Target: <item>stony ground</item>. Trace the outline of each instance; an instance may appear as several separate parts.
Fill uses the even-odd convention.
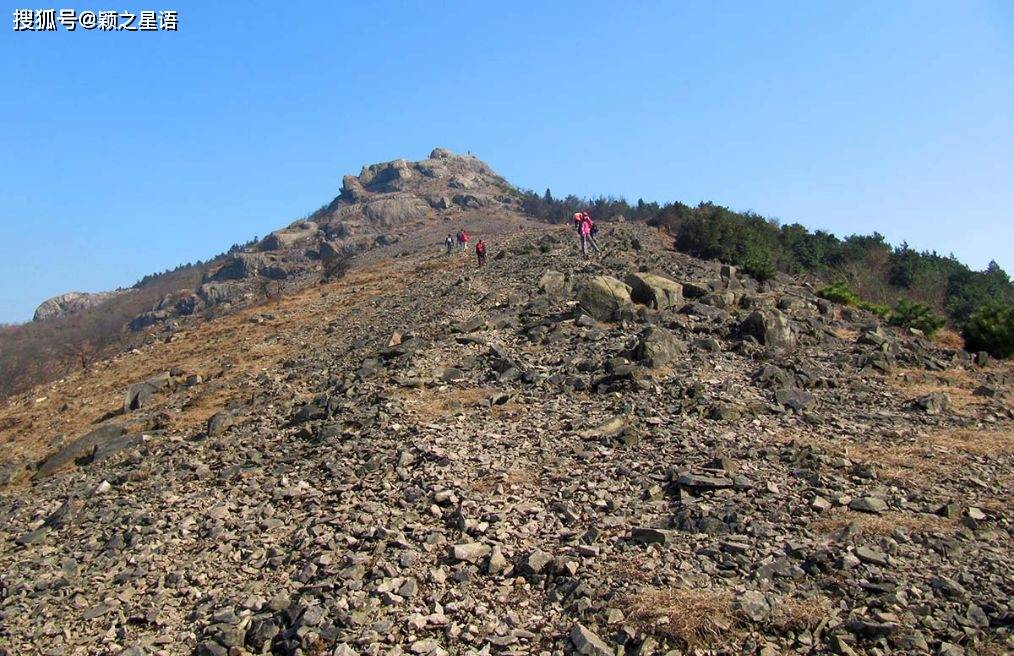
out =
[[[603,256],[579,259],[571,230],[518,224],[491,236],[490,265],[477,271],[470,254],[440,255],[441,227],[411,252],[402,245],[365,256],[346,278],[214,320],[159,334],[145,348],[9,402],[0,415],[7,486],[0,495],[0,652],[8,654],[652,654],[675,653],[1004,654],[1012,650],[1012,367],[971,357],[814,298],[810,290],[788,279],[766,285],[670,251],[669,240],[642,225],[605,228]],[[684,284],[681,291],[658,281],[648,305],[627,301],[614,282],[645,270]]]

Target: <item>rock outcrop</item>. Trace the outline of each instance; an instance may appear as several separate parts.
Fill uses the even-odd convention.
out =
[[[109,292],[91,293],[70,292],[47,299],[36,308],[33,318],[34,321],[41,321],[71,315],[96,306],[118,295],[121,292]]]

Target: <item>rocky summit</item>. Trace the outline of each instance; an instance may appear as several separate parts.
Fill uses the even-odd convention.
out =
[[[502,181],[482,161],[437,149],[423,162],[391,161],[346,178],[335,202],[234,257],[217,278],[145,319],[149,339],[137,348],[5,402],[0,417],[0,654],[125,655],[634,654],[1005,654],[1012,650],[1012,444],[1012,366],[883,324],[877,316],[816,298],[808,283],[782,276],[761,285],[733,268],[674,252],[671,236],[642,224],[602,220],[597,237],[603,252],[584,260],[573,228],[528,221]],[[471,252],[444,253],[443,238],[462,227],[489,243],[489,263],[479,269]],[[287,293],[239,302],[255,280],[292,282]],[[344,275],[321,279],[322,247],[351,257]],[[231,310],[208,316],[192,309],[215,297],[208,285],[218,285]]]

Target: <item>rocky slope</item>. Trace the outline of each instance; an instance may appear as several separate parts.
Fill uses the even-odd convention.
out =
[[[313,230],[342,245],[372,239],[345,278],[208,321],[161,325],[144,348],[9,402],[0,412],[5,449],[0,507],[0,648],[10,654],[653,654],[676,653],[1001,654],[1011,650],[1012,368],[876,324],[875,317],[826,303],[790,278],[760,285],[733,270],[674,253],[666,236],[643,226],[615,224],[602,229],[603,256],[581,259],[571,230],[528,223],[511,212],[509,200],[469,190],[471,174],[492,190],[497,179],[479,164],[437,153],[421,164],[392,163],[345,181],[341,197],[292,238]],[[490,264],[477,270],[470,254],[441,254],[441,237],[461,224],[491,243]],[[441,196],[425,185],[461,177],[462,192],[486,210],[427,219],[421,203],[465,207],[472,201]],[[399,241],[375,239],[398,221],[409,224]]]

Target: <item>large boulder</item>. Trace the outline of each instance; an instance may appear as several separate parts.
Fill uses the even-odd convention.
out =
[[[609,276],[599,275],[586,279],[582,284],[578,292],[577,298],[580,308],[589,315],[600,321],[611,321],[621,309],[631,304],[630,287],[618,279]]]
[[[170,385],[172,381],[170,374],[167,371],[145,380],[131,385],[125,394],[123,404],[123,412],[126,413],[143,407],[152,396],[160,390],[164,389]]]
[[[259,245],[259,250],[266,251],[287,250],[307,245],[316,239],[319,232],[319,226],[314,221],[301,221],[287,228],[273,232],[263,239]]]
[[[429,209],[428,203],[421,198],[409,195],[397,195],[377,199],[367,202],[363,207],[363,212],[366,218],[372,223],[379,226],[388,227],[396,226],[409,221],[422,219],[427,216]]]
[[[240,280],[257,276],[264,267],[268,266],[268,258],[264,254],[241,252],[231,256],[216,270],[210,273],[208,280],[215,281]]]
[[[211,306],[238,299],[244,296],[247,291],[243,285],[235,282],[209,282],[198,287],[197,292],[198,296],[209,306]]]
[[[753,336],[760,344],[775,348],[789,348],[795,345],[796,339],[790,323],[788,317],[778,310],[771,309],[753,311],[740,325],[740,334]]]
[[[572,290],[572,281],[564,273],[553,270],[546,270],[539,279],[538,283],[540,291],[552,298],[560,298],[569,295]]]
[[[45,459],[33,476],[34,480],[50,475],[62,468],[73,463],[96,462],[141,443],[142,437],[139,433],[126,434],[125,428],[117,423],[110,423],[100,427],[72,441]]]
[[[667,308],[680,306],[683,302],[683,286],[679,283],[668,278],[655,274],[639,272],[628,275],[625,279],[626,284],[631,288],[631,297],[634,302],[640,303],[652,308],[661,310]]]
[[[660,367],[674,360],[677,356],[685,351],[685,344],[669,331],[661,327],[653,326],[646,329],[642,334],[636,350],[636,357],[650,367]]]

